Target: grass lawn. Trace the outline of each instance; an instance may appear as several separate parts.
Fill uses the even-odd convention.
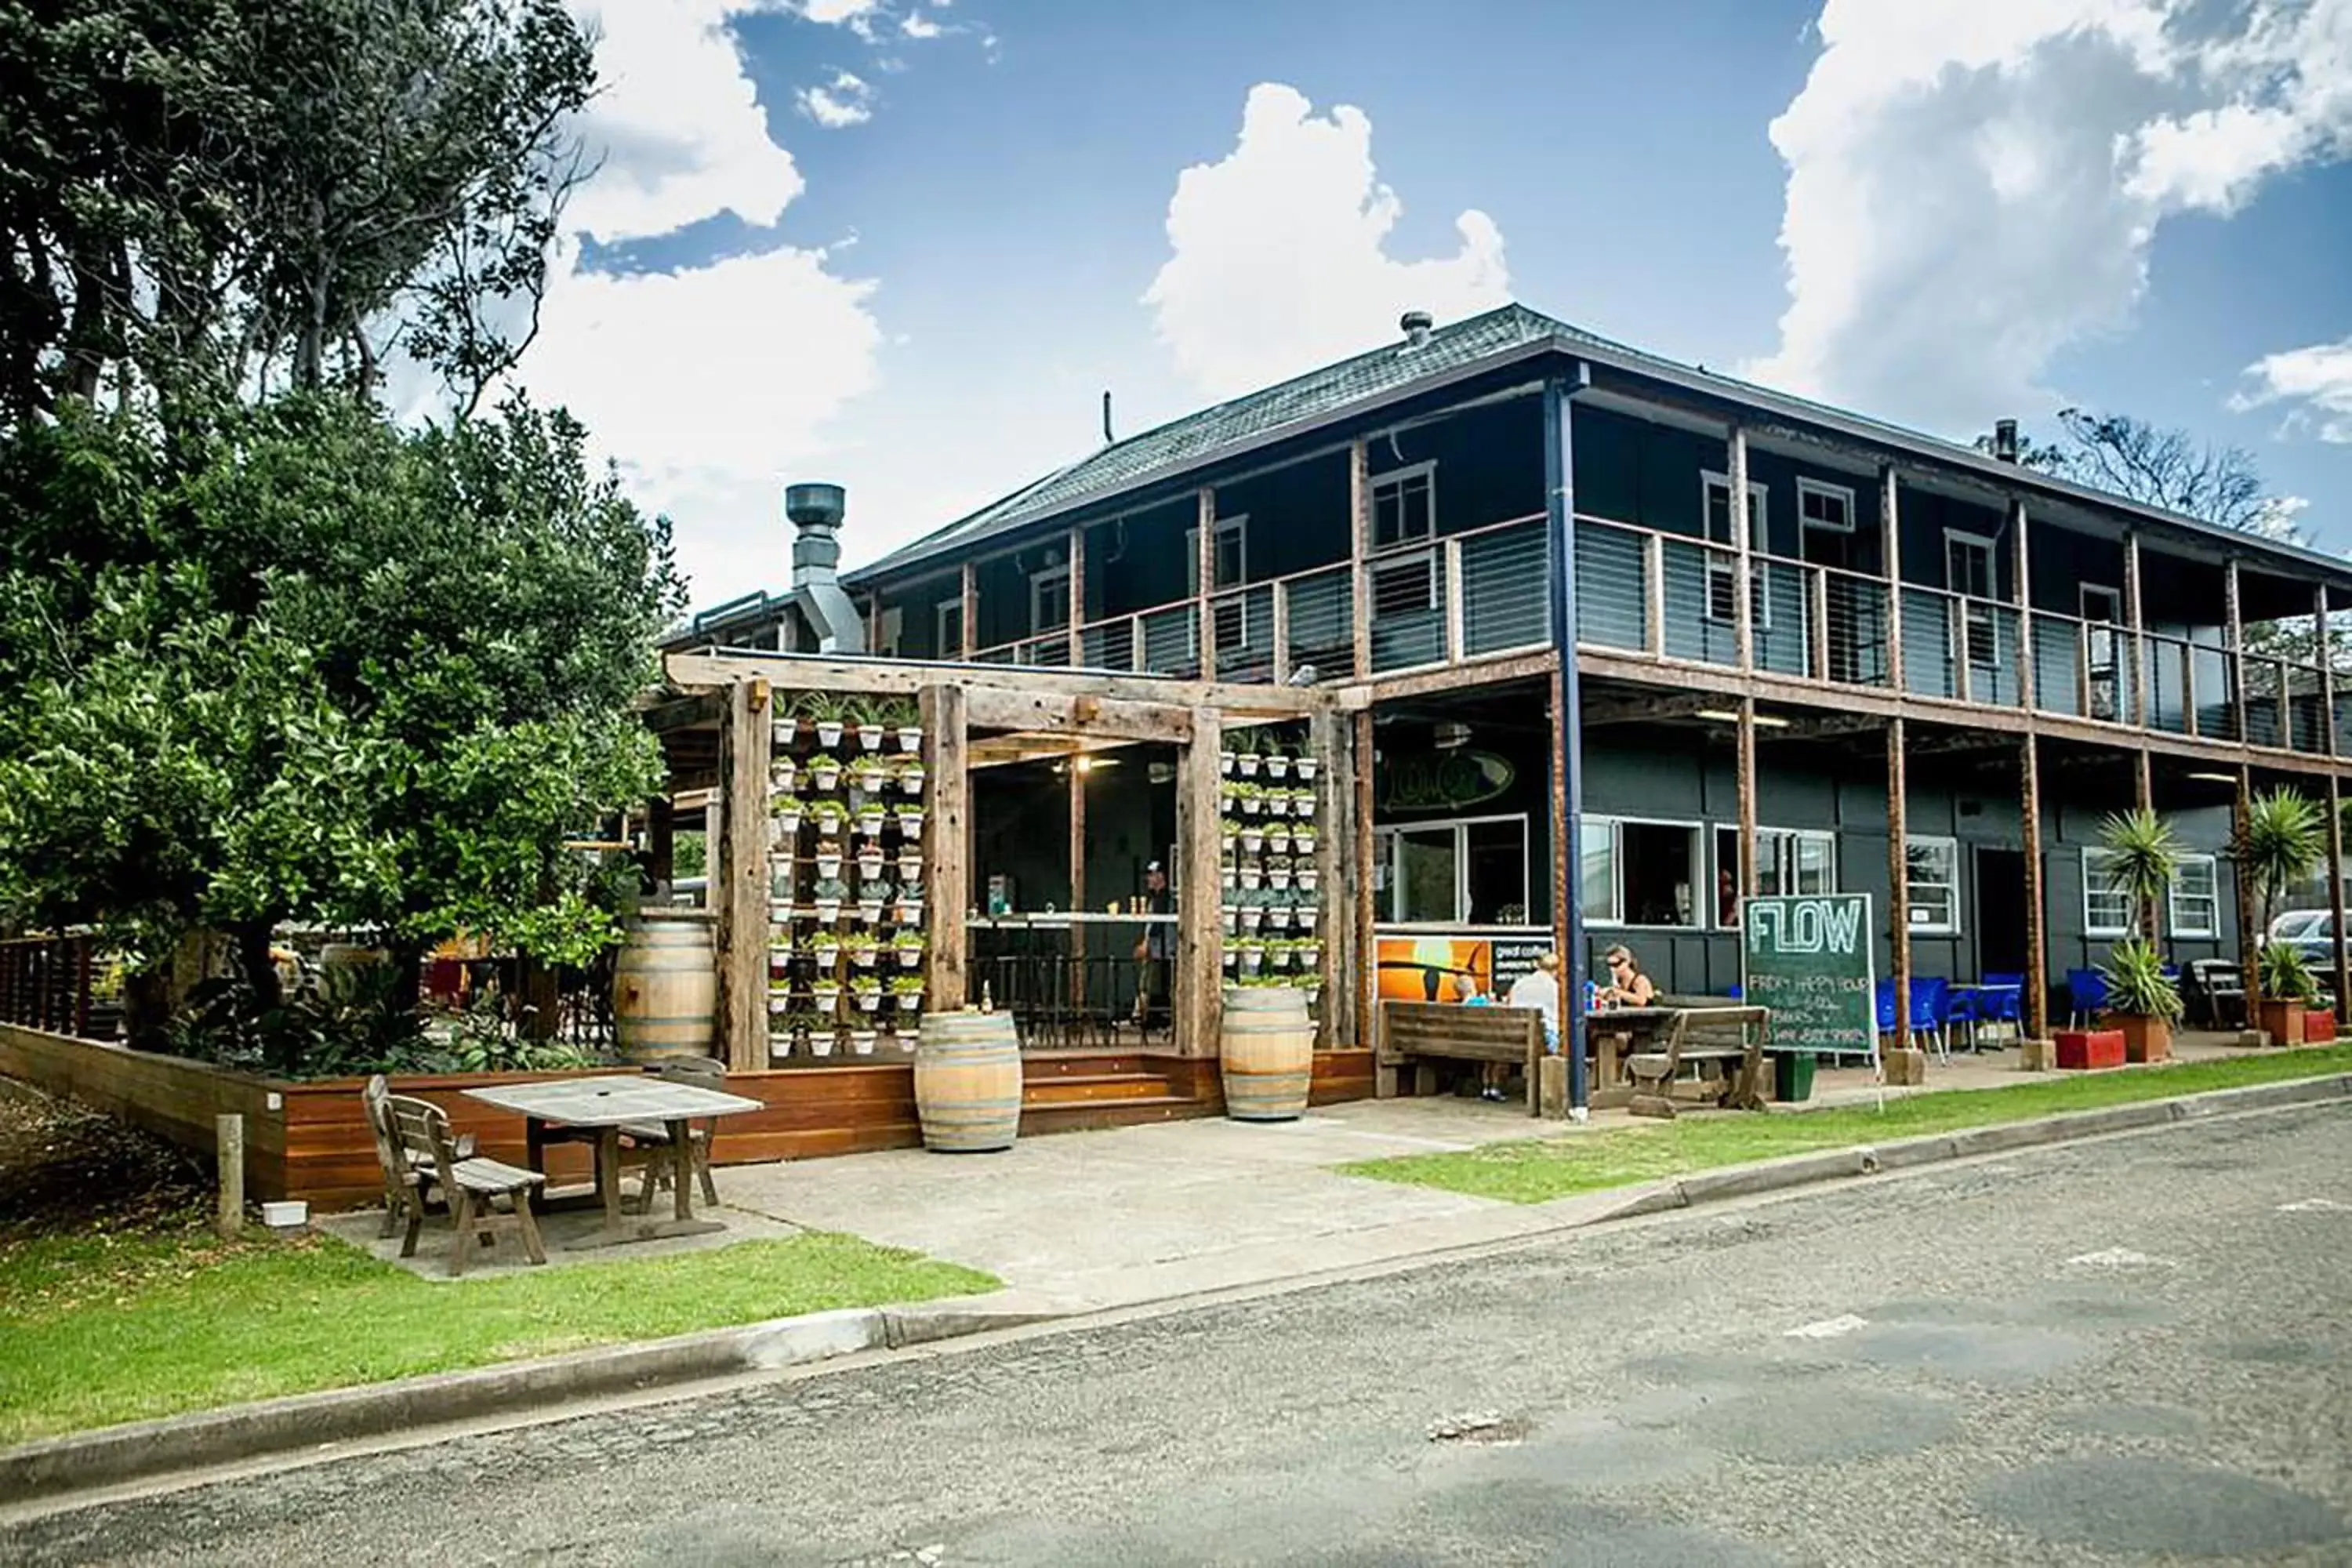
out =
[[[2041,1077],[2013,1087],[1924,1093],[1887,1100],[1884,1110],[1853,1106],[1794,1113],[1709,1115],[1534,1140],[1505,1142],[1460,1152],[1357,1162],[1339,1167],[1343,1173],[1523,1204],[1647,1182],[1706,1169],[1825,1149],[1865,1144],[2138,1100],[2352,1070],[2352,1045],[2337,1045],[2112,1073]]]
[[[197,1225],[0,1240],[0,1443],[267,1397],[451,1370],[828,1309],[903,1302],[993,1289],[1000,1281],[976,1271],[835,1233],[746,1242],[708,1252],[440,1283],[424,1281],[328,1236],[266,1237],[223,1246]]]

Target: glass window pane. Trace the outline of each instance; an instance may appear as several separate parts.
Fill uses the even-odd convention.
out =
[[[1794,836],[1792,841],[1795,858],[1791,891],[1804,895],[1827,894],[1835,891],[1834,839],[1827,834],[1808,833]]]
[[[1616,921],[1622,918],[1617,896],[1613,826],[1609,821],[1586,818],[1580,823],[1580,893],[1584,919],[1590,921]]]
[[[1454,832],[1454,828],[1402,830],[1397,836],[1399,870],[1395,918],[1405,921],[1454,922],[1463,919],[1456,906],[1457,876]]]
[[[1525,924],[1528,918],[1528,863],[1524,823],[1519,820],[1472,823],[1465,826],[1469,908],[1466,918],[1473,924]]]
[[[1626,922],[1638,925],[1690,926],[1696,924],[1696,876],[1698,861],[1698,832],[1694,827],[1624,823],[1620,829]]]

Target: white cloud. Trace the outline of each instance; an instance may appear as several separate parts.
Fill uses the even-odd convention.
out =
[[[794,96],[802,113],[826,129],[838,129],[863,123],[872,119],[877,93],[872,86],[848,70],[842,69],[826,84],[799,89]]]
[[[2343,152],[2352,132],[2352,0],[2273,0],[2226,7],[2192,0],[1826,0],[1817,27],[1824,47],[1804,87],[1769,131],[1789,171],[1782,229],[1790,292],[1777,353],[1748,370],[1770,384],[1966,435],[2000,415],[2050,406],[2040,381],[2052,357],[2067,344],[2125,326],[2147,284],[2150,241],[2160,222],[2185,210],[2227,215],[2276,172]]]
[[[784,579],[787,547],[777,487],[824,458],[831,426],[848,404],[877,384],[882,330],[871,308],[877,284],[839,274],[840,247],[775,246],[667,271],[583,271],[580,241],[567,237],[553,253],[540,334],[516,376],[541,401],[571,406],[622,469],[636,500],[674,518],[680,560],[703,603]],[[604,89],[581,126],[583,141],[603,162],[567,215],[572,228],[604,240],[657,238],[730,211],[754,226],[773,226],[803,187],[791,153],[772,141],[727,25],[738,16],[785,7],[782,0],[607,0],[601,9],[596,61]],[[861,9],[838,0],[823,8],[850,18]]]
[[[1361,349],[1391,334],[1402,310],[1424,308],[1444,321],[1502,303],[1508,288],[1502,236],[1484,212],[1465,209],[1454,221],[1461,243],[1454,254],[1411,262],[1391,258],[1387,244],[1403,209],[1396,193],[1378,181],[1371,154],[1371,121],[1359,110],[1343,104],[1319,118],[1303,94],[1286,85],[1265,82],[1250,90],[1236,147],[1221,161],[1184,169],[1168,208],[1167,229],[1171,253],[1144,297],[1181,372],[1205,393],[1224,395],[1255,387]]]
[[[2242,411],[2275,404],[2293,405],[2287,419],[2290,427],[2310,427],[2321,440],[2335,444],[2352,444],[2352,336],[2340,341],[2273,353],[2246,367],[2247,384],[2231,397],[2231,407]]]

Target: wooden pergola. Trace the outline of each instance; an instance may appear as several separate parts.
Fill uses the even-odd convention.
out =
[[[1262,724],[1304,722],[1317,764],[1317,868],[1328,890],[1318,916],[1324,997],[1318,1040],[1328,1049],[1365,1040],[1373,967],[1364,961],[1360,867],[1370,828],[1369,758],[1360,758],[1360,729],[1335,692],[1313,688],[1194,681],[1072,669],[713,650],[668,654],[665,685],[644,710],[670,762],[672,795],[710,791],[717,829],[708,853],[709,906],[715,915],[719,1048],[732,1070],[771,1067],[767,1012],[769,779],[778,697],[810,692],[915,700],[920,713],[926,813],[925,1007],[959,1009],[969,1000],[967,911],[972,907],[971,776],[975,769],[1150,743],[1175,749],[1178,913],[1172,994],[1176,1051],[1189,1057],[1214,1057],[1223,1008],[1219,758],[1230,732]],[[1082,909],[1085,826],[1081,770],[1070,769],[1073,905]],[[654,859],[666,865],[674,816],[663,800],[652,811]]]

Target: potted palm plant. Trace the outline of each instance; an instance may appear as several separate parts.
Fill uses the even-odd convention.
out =
[[[2273,942],[2263,949],[2261,962],[2261,1026],[2274,1045],[2298,1045],[2304,1043],[2305,1013],[2318,994],[2318,984],[2301,949],[2289,942]]]
[[[2169,1057],[2170,1026],[2182,1014],[2178,988],[2164,973],[2164,959],[2154,940],[2157,909],[2177,873],[2181,848],[2169,823],[2149,808],[2137,807],[2109,816],[2100,833],[2111,887],[2128,895],[2137,934],[2116,946],[2105,973],[2108,983],[2107,1015],[2125,1036],[2126,1059],[2138,1062],[2162,1061]]]
[[[2314,871],[2325,850],[2325,816],[2320,805],[2292,789],[2280,788],[2254,796],[2248,804],[2237,847],[2239,874],[2252,879],[2261,906],[2255,931],[2267,931],[2284,890]],[[2284,978],[2299,975],[2304,993],[2291,999],[2273,1000],[2271,956],[2282,944],[2266,947],[2247,984],[2259,1026],[2278,1045],[2301,1044],[2304,1007],[2317,989],[2298,950],[2295,967],[2280,971]]]

